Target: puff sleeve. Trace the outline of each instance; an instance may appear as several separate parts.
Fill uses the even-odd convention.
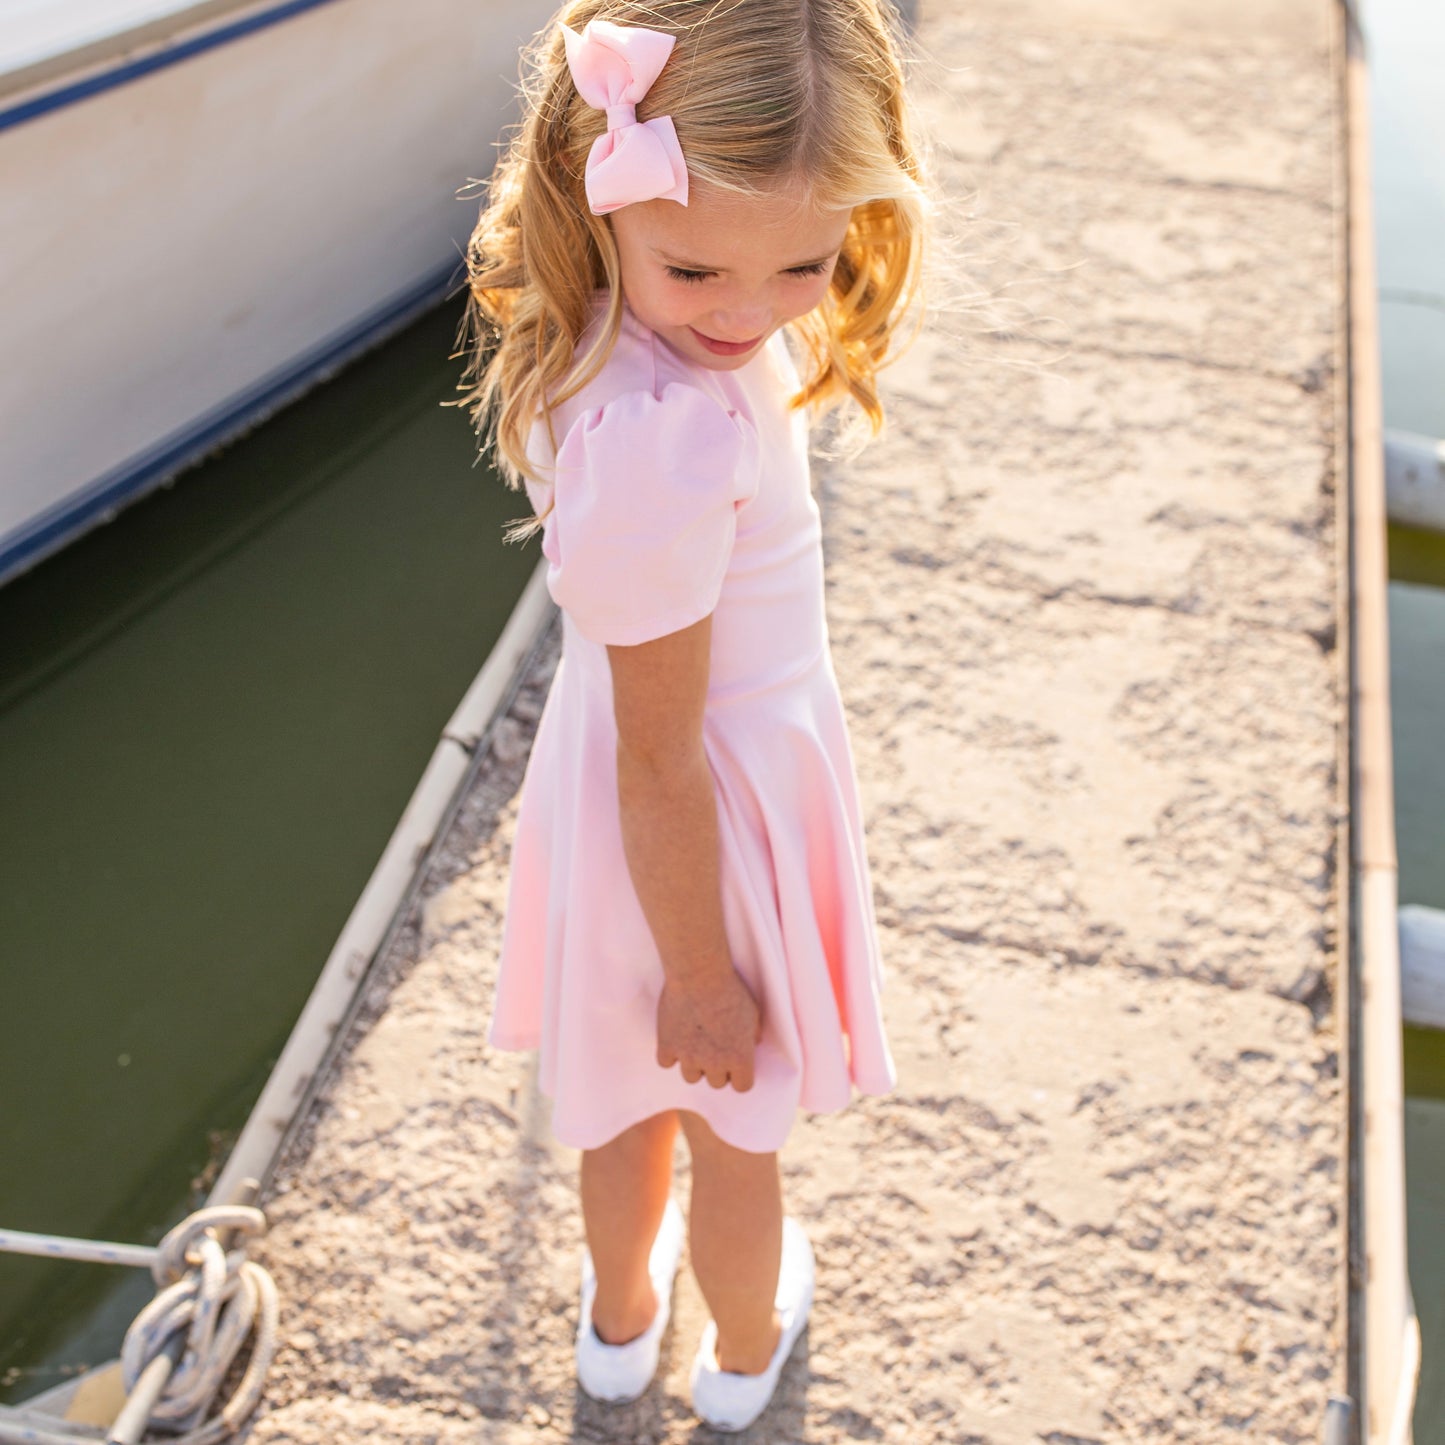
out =
[[[716,607],[736,533],[736,509],[758,492],[759,446],[753,423],[695,387],[670,382],[658,396],[646,391],[628,392],[575,418],[558,447],[553,477],[554,505],[544,524],[543,546],[549,591],[584,636],[597,643],[631,645],[661,637],[701,620]]]

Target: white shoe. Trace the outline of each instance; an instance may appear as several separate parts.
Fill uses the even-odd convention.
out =
[[[783,1221],[782,1255],[775,1304],[783,1328],[767,1368],[758,1375],[722,1371],[716,1356],[716,1321],[708,1320],[692,1368],[690,1380],[693,1407],[702,1420],[716,1430],[730,1432],[743,1430],[757,1419],[770,1402],[783,1366],[807,1321],[814,1293],[815,1266],[812,1248],[801,1225],[791,1217]]]
[[[589,1249],[583,1252],[581,1299],[576,1347],[576,1366],[579,1385],[589,1396],[600,1401],[618,1403],[633,1401],[645,1391],[657,1368],[661,1341],[670,1316],[672,1288],[685,1232],[681,1210],[670,1197],[649,1257],[649,1272],[659,1303],[651,1325],[638,1337],[619,1345],[605,1344],[592,1325],[592,1309],[597,1289],[595,1270]]]

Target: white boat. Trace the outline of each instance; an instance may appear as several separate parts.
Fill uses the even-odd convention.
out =
[[[1445,532],[1445,441],[1391,430],[1385,437],[1385,472],[1388,515],[1392,522],[1436,532]]]
[[[1402,1008],[1405,1021],[1417,1026],[1445,1030],[1445,911],[1420,905],[1407,905],[1399,909],[1400,950],[1402,981]]]
[[[519,47],[553,9],[542,0],[284,0],[7,0],[0,13],[0,583],[33,564],[280,406],[462,284],[462,252],[479,204],[469,180],[487,175],[514,98]]]

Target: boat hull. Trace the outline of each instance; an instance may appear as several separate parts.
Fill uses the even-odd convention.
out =
[[[1399,432],[1386,433],[1385,446],[1387,502],[1391,522],[1445,534],[1445,441]]]
[[[60,56],[10,72],[45,77],[19,93],[0,82],[0,308],[6,365],[0,369],[0,581],[15,574],[239,433],[462,284],[461,256],[479,205],[473,179],[487,175],[514,100],[519,47],[552,8],[535,0],[479,5],[458,0],[413,0],[402,15],[389,0],[315,0],[308,5],[178,6],[170,32],[158,35],[154,22],[136,49],[121,34],[98,60],[95,42],[76,48],[82,63],[68,73]]]

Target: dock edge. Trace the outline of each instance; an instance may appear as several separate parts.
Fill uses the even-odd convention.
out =
[[[1337,0],[1335,24],[1343,129],[1345,339],[1348,368],[1338,389],[1347,476],[1336,494],[1348,600],[1344,637],[1349,693],[1345,827],[1348,836],[1349,884],[1340,890],[1344,1053],[1349,1104],[1347,1306],[1348,1387],[1357,1403],[1356,1427],[1361,1445],[1409,1445],[1420,1356],[1419,1327],[1409,1284],[1406,1240],[1401,1013],[1389,678],[1384,450],[1365,42],[1353,0]]]

